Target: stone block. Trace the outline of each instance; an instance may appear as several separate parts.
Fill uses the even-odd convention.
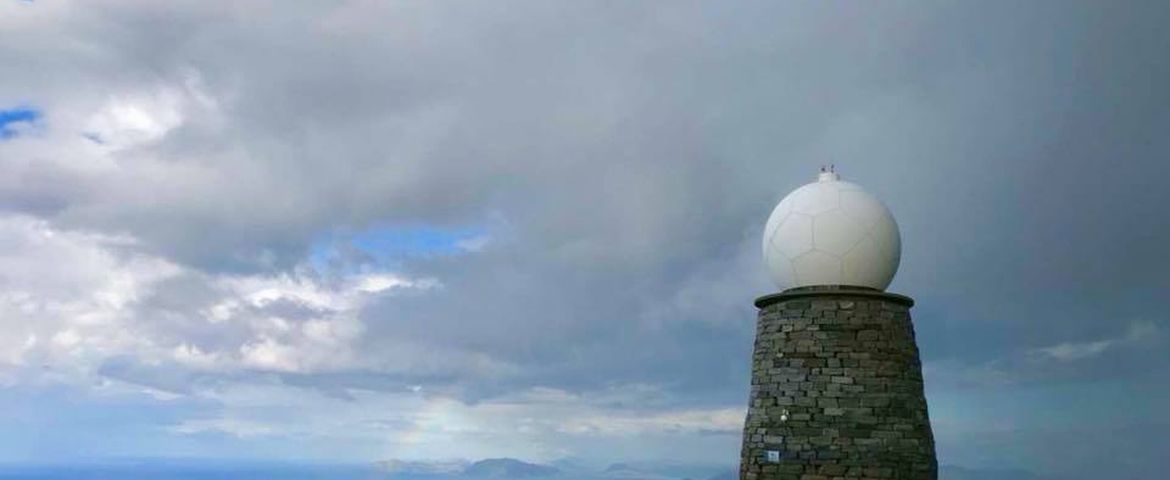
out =
[[[740,480],[880,478],[884,479],[937,480],[937,464],[922,383],[921,368],[908,306],[913,302],[904,297],[872,291],[855,293],[839,290],[830,293],[784,294],[761,298],[753,363],[750,407],[745,424]],[[778,465],[763,462],[765,449],[782,450],[784,459]]]

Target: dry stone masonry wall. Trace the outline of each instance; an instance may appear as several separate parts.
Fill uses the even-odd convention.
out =
[[[924,394],[920,360],[909,311],[913,301],[906,297],[876,291],[843,289],[824,292],[787,292],[758,299],[759,315],[753,358],[751,398],[743,436],[740,480],[938,479],[934,445]]]

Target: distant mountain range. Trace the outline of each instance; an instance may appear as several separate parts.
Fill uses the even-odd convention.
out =
[[[1012,469],[972,469],[954,466],[944,466],[940,468],[939,476],[939,480],[1046,480],[1050,477],[1043,477],[1028,471]]]
[[[1039,476],[1033,473],[1021,470],[974,469],[952,466],[942,466],[939,472],[939,480],[1048,480],[1048,477]],[[738,472],[734,470],[730,470],[711,477],[705,480],[738,480]]]
[[[506,479],[549,477],[557,476],[562,471],[552,466],[530,463],[511,458],[492,458],[475,462],[455,461],[435,462],[390,460],[377,463],[377,468],[395,478],[415,478],[424,477],[433,479],[462,477],[475,478]]]
[[[524,462],[519,460],[508,458],[497,458],[495,459],[487,459],[476,462],[467,467],[462,473],[464,476],[509,479],[518,478],[547,477],[557,475],[561,471],[555,467]]]
[[[508,458],[496,458],[475,462],[461,461],[429,462],[390,460],[363,466],[347,465],[307,465],[267,463],[155,460],[67,466],[34,466],[0,465],[0,480],[100,480],[123,479],[164,480],[229,480],[252,479],[309,480],[490,480],[526,479],[530,480],[738,480],[738,474],[734,467],[660,462],[642,462],[620,463],[604,466],[568,459],[558,460],[552,465],[544,465]],[[940,470],[939,480],[1054,480],[1027,471],[1004,469],[975,469],[944,465]]]
[[[658,462],[644,462],[614,463],[603,468],[590,466],[571,460],[560,460],[551,465],[531,463],[511,458],[496,458],[470,462],[457,461],[441,462],[427,462],[387,461],[378,463],[378,469],[388,474],[389,478],[401,480],[455,480],[475,478],[482,479],[517,479],[594,480],[738,480],[738,471],[732,467],[722,466],[677,464]],[[1021,470],[999,469],[975,469],[944,465],[940,469],[939,480],[1049,480],[1045,477]]]
[[[555,466],[527,462],[512,458],[496,458],[481,460],[473,463],[456,461],[440,462],[423,462],[392,460],[377,463],[378,470],[387,473],[389,478],[404,480],[457,480],[463,478],[522,479],[605,480],[706,480],[728,469],[724,466],[695,465],[645,462],[612,464],[604,468],[593,467],[570,460],[555,461]]]

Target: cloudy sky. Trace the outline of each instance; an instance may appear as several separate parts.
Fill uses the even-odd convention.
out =
[[[1074,478],[1152,478],[1170,442],[1170,315],[1167,311],[1170,231],[1170,7],[1158,2],[377,2],[0,0],[0,462],[73,463],[132,457],[162,457],[366,462],[385,458],[668,459],[735,464],[745,409],[756,296],[771,292],[758,250],[763,222],[777,200],[828,163],[886,201],[902,227],[903,263],[890,290],[912,296],[940,462],[971,467],[1017,467]]]

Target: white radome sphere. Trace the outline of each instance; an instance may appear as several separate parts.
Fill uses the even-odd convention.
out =
[[[883,203],[854,183],[842,181],[835,172],[822,172],[817,181],[798,188],[785,197],[774,209],[766,224],[763,239],[764,259],[773,281],[782,290],[799,287],[816,286],[858,286],[884,290],[891,282],[900,263],[901,247],[899,230],[892,215]]]

